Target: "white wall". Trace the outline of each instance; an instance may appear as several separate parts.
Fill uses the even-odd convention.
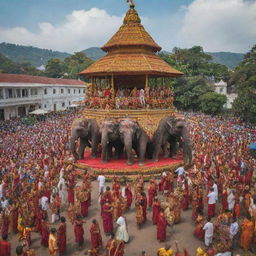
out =
[[[75,101],[83,101],[85,94],[86,86],[81,86],[71,85],[69,86],[36,84],[10,83],[0,83],[0,91],[1,89],[0,98],[0,109],[4,109],[5,120],[18,116],[18,107],[22,106],[25,107],[26,113],[27,115],[31,106],[32,106],[36,109],[41,108],[47,111],[54,111],[65,110],[69,106]],[[27,90],[27,95],[22,97],[22,90]],[[12,91],[12,97],[9,97],[9,93],[8,89]],[[53,108],[55,104],[56,108]]]

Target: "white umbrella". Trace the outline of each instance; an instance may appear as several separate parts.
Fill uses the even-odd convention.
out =
[[[48,113],[48,112],[42,109],[39,109],[35,110],[31,112],[29,112],[29,114],[40,115],[44,115]]]

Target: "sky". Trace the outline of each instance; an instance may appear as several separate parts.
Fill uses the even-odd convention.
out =
[[[95,46],[99,47],[105,44],[122,24],[123,18],[129,7],[125,0],[0,0],[0,42],[6,42],[68,52],[71,53]],[[196,45],[202,45],[205,51],[213,52],[224,51],[245,53],[256,43],[256,0],[134,0],[138,12],[146,29],[164,50],[170,51],[175,47],[187,48]]]

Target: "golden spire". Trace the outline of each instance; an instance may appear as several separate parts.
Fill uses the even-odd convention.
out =
[[[130,3],[130,7],[133,8],[135,7],[135,5],[133,1],[134,0],[127,0],[127,4],[129,2]]]

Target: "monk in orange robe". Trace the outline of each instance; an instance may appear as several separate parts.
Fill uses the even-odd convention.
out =
[[[97,252],[102,245],[102,237],[101,235],[99,226],[97,221],[95,220],[97,219],[93,219],[92,224],[90,228],[91,240],[91,248],[93,248],[97,250]]]
[[[242,228],[240,239],[240,244],[244,251],[248,251],[251,243],[253,239],[254,231],[254,225],[253,221],[252,221],[250,216],[248,216],[247,219],[244,220],[241,225],[241,230]]]

